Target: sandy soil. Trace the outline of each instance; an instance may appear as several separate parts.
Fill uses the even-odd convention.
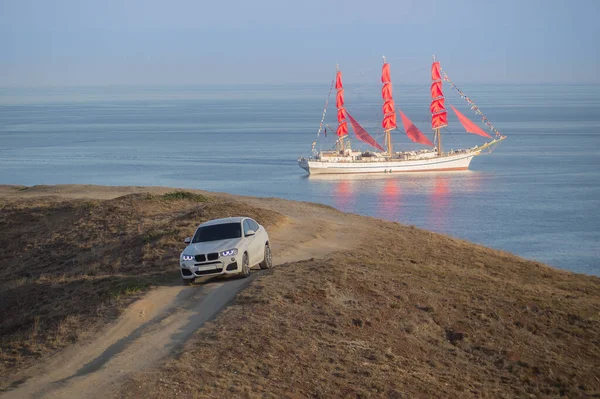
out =
[[[2,397],[250,397],[600,397],[600,279],[557,270],[516,256],[407,226],[342,213],[325,206],[274,199],[245,198],[200,192],[213,202],[167,201],[161,196],[173,190],[166,188],[122,188],[83,186],[58,186],[26,188],[0,187],[6,227],[15,232],[14,217],[37,223],[48,215],[69,220],[75,230],[101,219],[118,224],[128,236],[142,229],[143,236],[161,237],[147,244],[153,259],[165,252],[165,261],[152,264],[167,271],[172,261],[166,254],[179,241],[165,238],[185,232],[160,233],[181,215],[206,217],[237,210],[267,221],[278,268],[253,273],[249,280],[218,280],[187,288],[168,283],[158,284],[135,302],[128,301],[119,319],[58,353],[41,355],[42,364],[9,375]],[[95,275],[135,271],[119,259],[120,269],[93,268]],[[2,296],[16,295],[15,283],[0,285]],[[84,208],[85,225],[71,215]],[[51,236],[71,237],[71,230],[53,231]],[[92,198],[103,200],[91,207],[78,201]],[[110,241],[114,252],[132,248]],[[106,228],[103,238],[122,237]],[[150,262],[144,253],[140,253],[139,262]],[[154,197],[135,196],[150,191]],[[91,278],[84,267],[79,274]],[[125,218],[109,219],[115,213]],[[137,219],[148,222],[137,227]]]

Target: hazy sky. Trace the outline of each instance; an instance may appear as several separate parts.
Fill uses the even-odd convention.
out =
[[[265,0],[243,1],[67,0],[41,1],[21,0],[0,0],[0,86],[95,85],[124,84],[287,83],[320,83],[331,80],[337,61],[348,78],[367,82],[378,81],[382,54],[391,62],[394,81],[417,83],[426,79],[432,52],[436,54],[454,81],[500,83],[513,82],[600,83],[600,23],[600,0],[499,0],[395,1]]]

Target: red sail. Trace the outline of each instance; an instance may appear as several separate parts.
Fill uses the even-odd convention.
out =
[[[338,89],[336,99],[336,105],[338,109],[342,108],[344,104],[344,89],[342,88],[340,89]]]
[[[383,84],[384,83],[391,82],[390,71],[390,67],[388,63],[384,63],[382,70],[382,76],[381,80]]]
[[[382,74],[381,79],[383,84],[382,89],[382,97],[384,101],[383,110],[384,117],[382,123],[383,129],[388,130],[394,129],[397,127],[396,120],[396,116],[394,108],[394,104],[392,94],[392,87],[390,73],[390,67],[388,63],[384,63],[382,69]]]
[[[336,83],[335,87],[336,89],[340,89],[343,87],[342,80],[342,76],[341,71],[337,71],[336,76]]]
[[[391,83],[385,83],[382,88],[382,98],[386,101],[390,99],[392,99],[392,87]]]
[[[440,65],[440,63],[438,62],[434,62],[432,65],[431,76],[432,74],[432,81],[441,80]]]
[[[385,102],[383,106],[383,111],[384,115],[386,114],[393,113],[395,108],[394,102],[393,99]]]
[[[432,79],[431,90],[431,97],[432,101],[430,106],[430,110],[432,114],[432,129],[435,130],[447,126],[447,113],[444,104],[444,96],[442,88],[441,71],[439,62],[435,62],[432,64],[431,75]]]
[[[347,124],[345,119],[344,98],[344,91],[342,83],[342,73],[338,70],[336,74],[336,88],[337,92],[336,99],[338,126],[337,131],[337,135],[340,137],[346,136],[348,133],[348,129]]]
[[[407,135],[412,141],[418,143],[426,145],[433,146],[429,139],[418,129],[402,111],[400,111],[401,118]]]
[[[442,84],[441,80],[436,82],[433,82],[431,86],[431,94],[432,100],[433,100],[439,97],[443,97]]]
[[[445,100],[444,98],[440,98],[440,99],[432,101],[430,108],[431,113],[434,114],[443,111],[445,111],[445,106],[444,104]]]
[[[348,128],[346,120],[338,125],[337,131],[337,135],[340,136],[346,136],[348,133]]]
[[[432,128],[435,129],[447,126],[448,125],[447,120],[447,112],[443,112],[443,113],[436,114],[432,116]]]
[[[451,105],[452,110],[455,112],[460,122],[463,126],[467,132],[475,134],[489,138],[493,138],[464,115],[458,111],[455,107]]]
[[[344,121],[345,117],[345,109],[343,108],[339,109],[338,108],[337,117],[338,123],[340,123]]]
[[[393,114],[389,114],[384,116],[384,118],[382,122],[382,127],[386,130],[393,129],[397,127],[396,120],[396,115],[394,112]]]
[[[353,118],[350,114],[346,112],[346,114],[350,122],[356,136],[360,140],[382,151],[384,151],[383,147],[379,144],[376,141],[373,137],[369,135],[367,131]]]

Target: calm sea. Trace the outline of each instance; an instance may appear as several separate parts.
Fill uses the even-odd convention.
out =
[[[508,138],[490,155],[475,158],[468,172],[371,176],[309,177],[297,166],[296,158],[310,154],[329,88],[327,84],[311,86],[180,87],[111,87],[28,89],[0,89],[0,184],[47,184],[158,185],[318,202],[346,211],[405,223],[468,240],[576,272],[600,275],[600,87],[581,86],[467,86],[461,87]],[[379,86],[358,86],[346,89],[346,107],[377,139],[381,139]],[[427,86],[395,86],[396,104],[429,136]],[[463,133],[455,118],[450,118],[451,129],[442,136],[445,148],[458,148],[484,143],[481,137]],[[458,95],[446,88],[448,101],[476,120]],[[402,132],[395,132],[395,148],[414,148]],[[316,148],[329,149],[333,144],[332,134],[320,136]],[[335,113],[330,109],[325,121],[333,126]]]

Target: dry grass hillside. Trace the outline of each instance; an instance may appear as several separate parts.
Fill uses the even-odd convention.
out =
[[[206,219],[241,214],[254,217],[285,244],[288,263],[260,273],[217,318],[197,330],[181,350],[130,377],[117,396],[127,398],[220,397],[506,397],[600,397],[600,279],[553,269],[509,254],[407,226],[335,211],[331,208],[276,199],[236,198],[226,195],[163,189],[92,187],[0,187],[0,386],[7,387],[20,369],[94,333],[151,286],[177,284],[177,255],[196,225]],[[306,258],[306,247],[319,249],[311,260],[288,261]],[[196,286],[186,291],[198,296],[208,287]],[[34,373],[29,381],[34,385],[39,382]],[[173,286],[153,290],[148,296]],[[300,247],[289,245],[304,239]]]
[[[39,196],[42,188],[16,188],[0,199],[0,373],[5,379],[33,361],[78,340],[117,316],[123,308],[153,285],[178,283],[178,257],[183,245],[183,238],[191,235],[198,224],[208,219],[247,214],[266,226],[273,226],[285,218],[280,214],[214,195],[205,195],[181,191],[173,191],[163,194],[135,193],[112,199],[67,199],[51,194]],[[29,196],[29,191],[36,191],[36,196]]]
[[[561,271],[498,251],[402,225],[364,218],[365,232],[370,238],[354,250],[325,259],[317,259],[280,266],[260,277],[215,321],[199,330],[180,355],[154,370],[139,373],[118,395],[127,398],[219,397],[388,397],[600,397],[600,279]]]

